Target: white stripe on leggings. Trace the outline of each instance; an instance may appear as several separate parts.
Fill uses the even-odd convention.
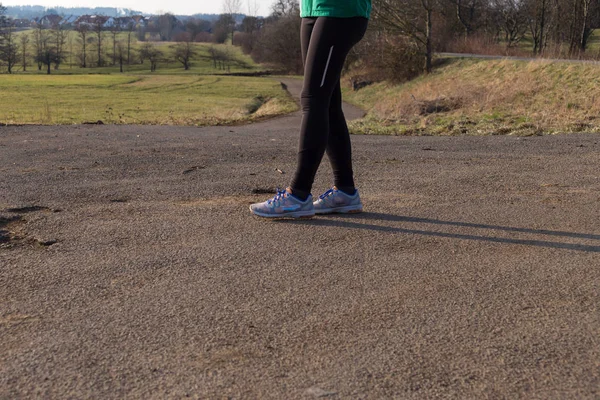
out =
[[[324,85],[327,71],[329,65],[333,50],[334,46],[331,46],[325,69],[320,87],[324,87],[322,86]]]

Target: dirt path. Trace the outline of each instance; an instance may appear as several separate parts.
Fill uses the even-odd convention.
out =
[[[250,126],[201,128],[138,126],[3,127],[0,136],[0,398],[308,398],[598,398],[600,383],[600,225],[600,135],[576,135],[527,138],[503,137],[353,137],[357,179],[368,213],[349,217],[322,217],[300,222],[270,222],[251,217],[247,204],[267,198],[275,187],[287,185],[294,165],[299,113]],[[330,170],[326,162],[316,179],[315,194],[330,185]]]

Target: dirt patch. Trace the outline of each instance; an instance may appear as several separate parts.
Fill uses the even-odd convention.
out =
[[[27,234],[25,227],[27,222],[23,217],[23,215],[17,215],[8,217],[0,216],[0,249],[7,249],[22,246],[31,246],[45,248],[58,243],[58,240],[54,239],[39,239]],[[38,211],[50,210],[44,207],[37,207],[27,207],[8,209],[9,211],[12,210],[20,210],[22,213]]]
[[[25,223],[21,216],[7,217],[0,217],[0,248],[10,248],[24,241],[26,237],[23,232],[23,227]]]
[[[30,322],[34,322],[40,319],[39,318],[31,315],[19,314],[11,314],[4,316],[0,316],[0,326],[5,325],[11,325],[9,326]]]

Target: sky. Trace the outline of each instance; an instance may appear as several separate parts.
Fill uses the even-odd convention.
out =
[[[168,1],[160,0],[0,0],[3,5],[8,6],[31,5],[38,5],[51,8],[56,6],[69,7],[108,7],[127,8],[141,11],[147,13],[169,12],[181,15],[189,15],[199,13],[213,13],[217,14],[222,12],[222,6],[223,0],[172,0]],[[241,13],[248,14],[248,2],[255,3],[258,9],[258,15],[269,15],[270,6],[275,0],[241,0],[242,6]]]

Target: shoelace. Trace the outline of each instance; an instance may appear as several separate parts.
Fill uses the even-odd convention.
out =
[[[333,188],[330,189],[326,191],[326,192],[319,196],[319,199],[323,200],[324,199],[330,195],[333,194],[334,190]]]
[[[276,195],[271,199],[267,201],[267,204],[271,204],[279,201],[284,198],[287,193],[286,189],[280,190],[278,187],[276,190]]]

